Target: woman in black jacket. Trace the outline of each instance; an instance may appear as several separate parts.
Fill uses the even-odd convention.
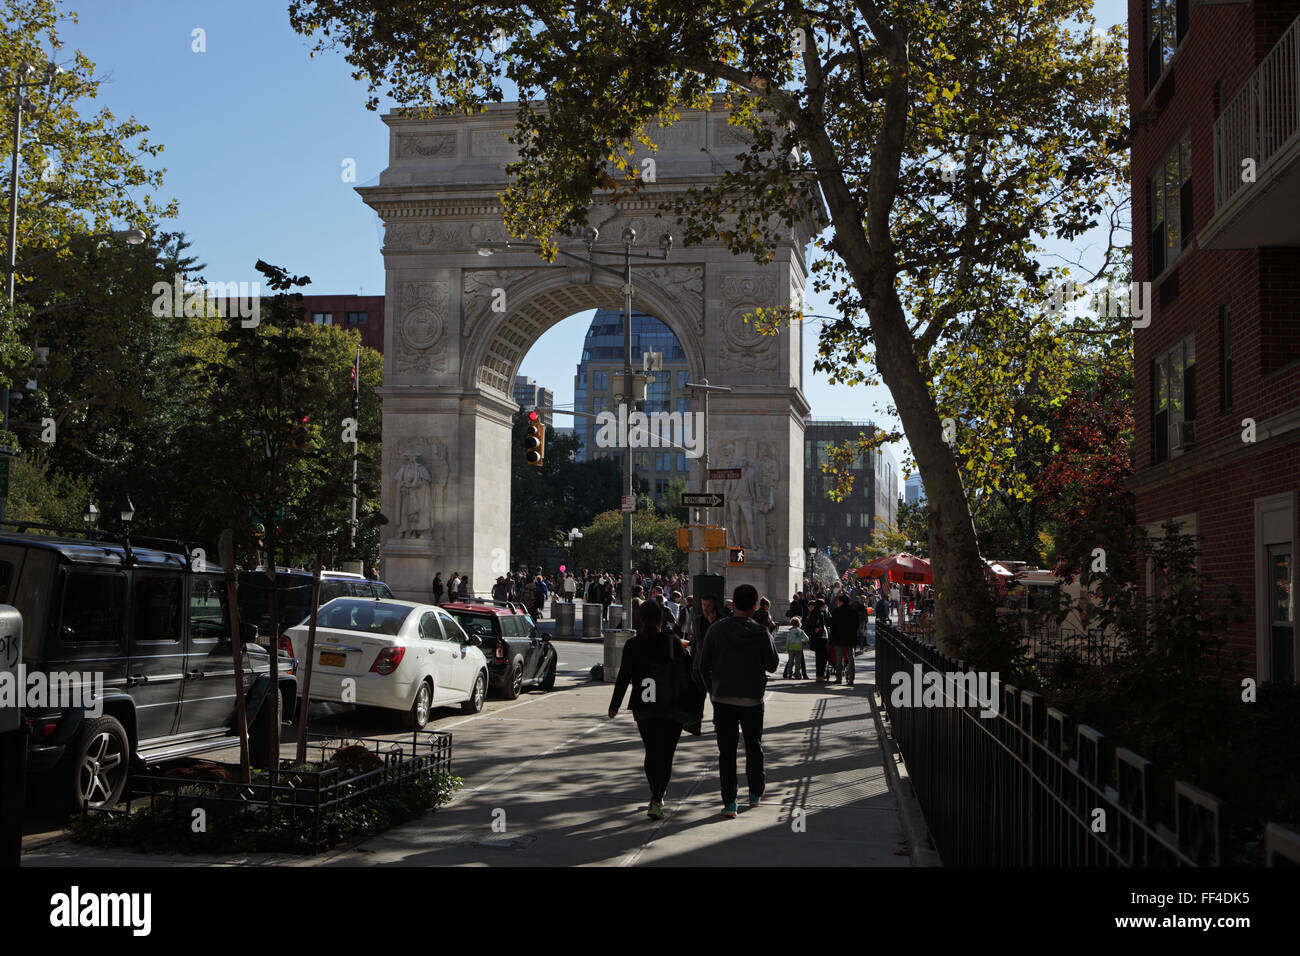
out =
[[[647,815],[653,819],[663,819],[663,800],[670,779],[673,759],[684,726],[672,711],[675,658],[684,654],[680,644],[663,626],[663,611],[658,602],[648,601],[640,605],[638,632],[625,645],[608,712],[611,720],[617,715],[630,684],[633,690],[631,705],[645,749],[644,767],[651,793]]]

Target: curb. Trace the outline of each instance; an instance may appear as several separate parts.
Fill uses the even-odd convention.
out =
[[[891,787],[899,801],[900,821],[911,852],[911,866],[916,867],[943,867],[941,858],[933,846],[923,812],[913,790],[905,762],[895,740],[885,725],[882,707],[883,699],[877,686],[869,696],[872,715],[885,758],[882,762]]]

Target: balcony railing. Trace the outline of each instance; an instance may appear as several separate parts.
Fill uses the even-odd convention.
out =
[[[1243,161],[1254,159],[1256,178],[1268,167],[1272,159],[1300,134],[1300,19],[1296,19],[1216,120],[1214,132],[1215,154],[1215,209],[1221,209],[1243,187]]]

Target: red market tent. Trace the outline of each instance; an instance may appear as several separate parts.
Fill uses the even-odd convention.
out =
[[[901,553],[883,557],[857,569],[855,573],[862,578],[871,578],[884,577],[893,582],[933,585],[933,577],[929,561],[907,553]]]

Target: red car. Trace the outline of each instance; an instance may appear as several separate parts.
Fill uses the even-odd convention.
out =
[[[451,614],[467,634],[479,637],[482,642],[481,649],[488,662],[490,687],[506,699],[516,699],[525,687],[547,691],[554,687],[558,660],[557,653],[546,634],[540,631],[522,606],[509,602],[480,603],[472,602],[443,603],[442,608]]]

